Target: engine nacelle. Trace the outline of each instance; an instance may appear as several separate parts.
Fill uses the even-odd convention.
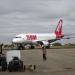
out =
[[[45,46],[49,46],[49,42],[47,41],[42,41],[43,45]]]

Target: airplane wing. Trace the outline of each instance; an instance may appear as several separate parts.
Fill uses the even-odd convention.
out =
[[[75,38],[75,37],[66,37],[64,38],[61,39],[68,39]]]
[[[63,35],[65,36],[61,39],[68,39],[75,38],[75,34],[66,34],[68,35]]]

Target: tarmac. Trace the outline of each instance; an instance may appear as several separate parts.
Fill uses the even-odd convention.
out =
[[[40,49],[26,50],[21,50],[21,52],[22,60],[23,60],[25,65],[30,65],[28,64],[36,65],[36,70],[35,71],[31,71],[27,70],[24,72],[7,72],[9,71],[4,72],[0,72],[0,75],[75,75],[75,48],[71,48],[73,49],[48,49],[47,52],[47,60],[45,61],[43,61],[42,54],[42,50]],[[5,50],[4,52],[6,52]]]

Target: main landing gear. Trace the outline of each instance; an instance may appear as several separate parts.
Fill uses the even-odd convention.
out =
[[[21,44],[18,46],[18,50],[24,50],[25,48],[25,46]],[[29,48],[30,49],[34,49],[35,48],[32,44]]]
[[[18,45],[18,50],[24,50],[24,46],[20,45],[19,47]]]
[[[32,44],[30,48],[30,49],[34,49],[35,48]]]
[[[49,45],[45,47],[48,49],[50,49],[50,45]]]

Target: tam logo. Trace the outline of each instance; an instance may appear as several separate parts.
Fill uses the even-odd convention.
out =
[[[26,35],[28,41],[29,40],[36,40],[37,38],[37,36],[35,35]]]

